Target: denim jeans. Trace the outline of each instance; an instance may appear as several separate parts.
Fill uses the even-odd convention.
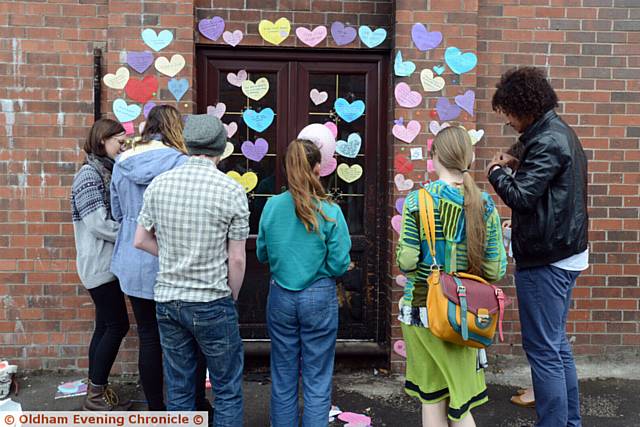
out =
[[[272,378],[271,397],[271,426],[276,427],[299,427],[298,400],[298,384],[300,372],[302,376],[304,406],[302,421],[302,427],[327,427],[331,403],[332,379],[338,323],[338,305],[335,280],[326,278],[317,281],[304,290],[292,291],[283,288],[271,280],[267,306],[267,323],[271,344],[271,357],[270,361]]]
[[[195,399],[196,387],[195,383],[198,351],[201,350],[206,359],[214,394],[214,425],[218,427],[241,427],[243,423],[243,398],[242,394],[243,348],[239,330],[237,310],[230,296],[205,303],[177,301],[157,303],[156,310],[164,361],[164,369],[167,386],[167,410],[172,411],[176,410],[191,411],[196,410],[196,403]]]
[[[523,269],[516,271],[515,278],[522,335],[523,348],[530,363],[536,404],[535,406],[538,419],[536,426],[547,427],[581,426],[578,381],[572,351],[566,335],[566,325],[572,290],[580,272],[564,270],[554,266],[547,266]]]

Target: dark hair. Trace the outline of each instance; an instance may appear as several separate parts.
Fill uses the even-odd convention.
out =
[[[175,107],[168,105],[161,105],[152,108],[148,115],[144,129],[142,133],[142,143],[148,142],[158,134],[162,135],[163,143],[180,151],[187,155],[187,149],[184,141],[183,132],[183,122],[180,113]]]
[[[524,143],[519,140],[511,146],[506,153],[518,159],[522,157],[524,150]]]
[[[492,99],[492,107],[494,111],[514,116],[520,119],[531,119],[536,120],[548,111],[558,106],[558,97],[546,77],[545,73],[542,69],[533,67],[523,67],[512,69],[504,73],[496,86],[497,89]]]
[[[107,156],[106,150],[103,141],[104,141],[114,136],[125,132],[124,127],[118,122],[114,120],[106,118],[102,118],[96,121],[95,121],[83,146],[83,150],[88,154],[94,154],[102,157]]]

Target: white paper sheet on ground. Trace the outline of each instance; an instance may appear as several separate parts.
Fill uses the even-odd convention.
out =
[[[20,403],[14,401],[9,398],[6,398],[8,399],[0,400],[0,412],[22,412],[22,408]]]

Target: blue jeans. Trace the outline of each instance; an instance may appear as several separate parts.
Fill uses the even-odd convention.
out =
[[[338,323],[338,305],[335,280],[326,278],[317,281],[304,290],[298,291],[291,291],[281,287],[271,280],[267,306],[267,323],[271,344],[271,357],[270,361],[272,378],[271,399],[271,427],[299,427],[298,400],[298,384],[300,372],[302,376],[304,407],[302,418],[302,427],[327,427],[331,403],[332,379]]]
[[[536,404],[537,420],[536,426],[547,427],[581,426],[578,381],[572,351],[566,335],[566,324],[571,298],[571,293],[580,272],[564,270],[554,266],[547,266],[523,269],[516,271],[515,278],[522,335],[523,348],[530,363]]]
[[[243,423],[243,399],[242,394],[243,348],[238,325],[238,315],[231,296],[209,302],[199,303],[176,301],[156,304],[156,311],[164,360],[165,378],[167,382],[167,410],[196,411],[195,393],[196,389],[195,381],[199,347],[206,359],[214,394],[215,421],[213,425],[220,427],[241,427]]]

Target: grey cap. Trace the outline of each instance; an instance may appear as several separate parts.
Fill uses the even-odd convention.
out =
[[[187,115],[185,122],[183,133],[186,145],[190,154],[195,155],[205,155],[213,157],[220,155],[224,152],[226,145],[227,132],[222,123],[217,117],[205,114],[200,114],[196,115]]]

